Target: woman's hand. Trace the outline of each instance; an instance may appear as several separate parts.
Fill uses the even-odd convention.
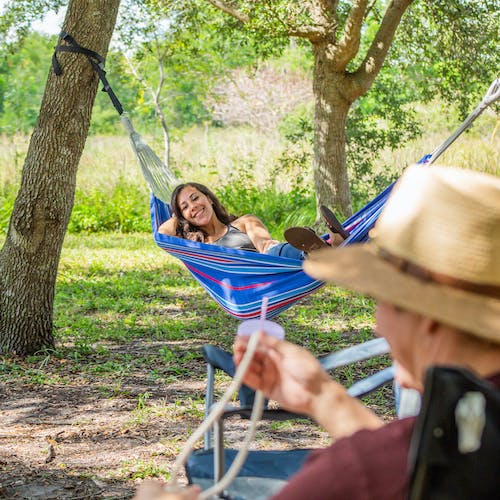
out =
[[[176,236],[177,234],[176,230],[178,225],[178,219],[176,215],[172,215],[170,218],[159,226],[158,231],[159,233],[164,234],[171,236]]]

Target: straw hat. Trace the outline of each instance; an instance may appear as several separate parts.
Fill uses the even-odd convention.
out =
[[[303,264],[305,271],[314,278],[332,282],[421,314],[475,335],[500,343],[500,178],[458,168],[413,166],[408,168],[394,188],[378,221],[370,234],[372,242],[313,252]]]

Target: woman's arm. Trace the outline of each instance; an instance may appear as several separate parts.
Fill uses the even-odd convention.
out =
[[[358,400],[348,395],[344,387],[330,378],[313,355],[299,346],[262,334],[258,348],[252,359],[244,380],[245,384],[255,389],[262,390],[267,397],[277,401],[286,409],[312,417],[335,439],[348,436],[362,429],[373,429],[384,425],[381,420]],[[246,351],[248,337],[237,337],[233,347],[235,364],[238,364]]]
[[[159,226],[158,231],[159,233],[168,235],[172,236],[176,236],[176,230],[178,223],[178,219],[176,215],[172,215],[170,218]]]
[[[259,218],[253,215],[245,215],[240,217],[231,223],[234,227],[245,233],[246,233],[259,253],[265,253],[270,246],[271,246],[280,242],[272,238],[264,224],[260,220]]]

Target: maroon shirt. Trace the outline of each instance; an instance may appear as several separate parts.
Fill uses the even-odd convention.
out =
[[[342,500],[399,500],[407,498],[409,478],[408,463],[408,452],[416,418],[412,417],[394,421],[376,430],[362,430],[349,437],[340,439],[328,448],[312,452],[302,468],[279,493],[272,497],[272,500],[325,500],[329,499]],[[496,386],[500,388],[500,373],[488,379]]]

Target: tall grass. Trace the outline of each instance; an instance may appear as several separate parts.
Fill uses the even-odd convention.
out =
[[[182,140],[177,140],[173,145],[172,165],[179,178],[201,182],[210,185],[224,202],[230,211],[236,214],[255,213],[270,225],[274,237],[281,237],[284,227],[293,223],[310,223],[314,218],[314,199],[310,180],[304,181],[304,176],[278,163],[284,147],[278,136],[267,135],[248,128],[227,129],[198,127],[190,130]],[[125,135],[121,137],[98,136],[89,137],[79,167],[74,207],[68,229],[68,233],[117,231],[122,232],[149,231],[149,193],[136,159]],[[1,137],[0,150],[9,150],[10,158],[17,158],[17,164],[4,169],[2,164],[8,156],[0,154],[0,167],[3,174],[0,186],[0,231],[5,233],[19,183],[22,164],[20,160],[26,152],[28,137]],[[154,138],[144,137],[145,141],[161,156],[161,146]]]
[[[299,146],[285,142],[277,133],[262,132],[248,127],[228,128],[205,127],[194,127],[181,138],[175,139],[172,144],[172,165],[180,179],[202,182],[212,187],[234,214],[255,213],[268,225],[274,237],[280,238],[285,227],[296,224],[310,224],[316,219],[312,178],[312,153],[310,149],[296,151],[299,162],[284,161],[284,153]],[[71,233],[116,231],[123,232],[149,231],[148,191],[125,132],[122,136],[89,136],[79,167],[75,204],[69,228]],[[500,176],[500,134],[498,118],[493,111],[488,110],[475,121],[473,128],[461,136],[439,159],[439,164],[460,166]],[[422,106],[419,112],[426,129],[422,138],[396,151],[384,151],[374,169],[373,175],[396,176],[407,166],[433,150],[447,138],[458,122],[452,111],[437,105]],[[26,153],[29,137],[20,134],[9,137],[0,136],[0,231],[5,233],[20,179],[20,174]],[[162,143],[153,137],[145,137],[145,141],[162,157]],[[353,200],[356,207],[364,200]],[[384,165],[390,165],[391,173]]]
[[[488,173],[500,177],[500,116],[491,109],[487,109],[483,114],[476,119],[472,127],[461,135],[443,154],[436,162],[448,166],[456,166]],[[406,145],[395,151],[385,151],[382,157],[383,161],[389,162],[398,168],[402,168],[416,161],[426,153],[430,153],[446,140],[458,126],[459,121],[452,111],[436,103],[436,105],[421,106],[418,111],[421,120],[424,125],[425,132],[421,138]]]

